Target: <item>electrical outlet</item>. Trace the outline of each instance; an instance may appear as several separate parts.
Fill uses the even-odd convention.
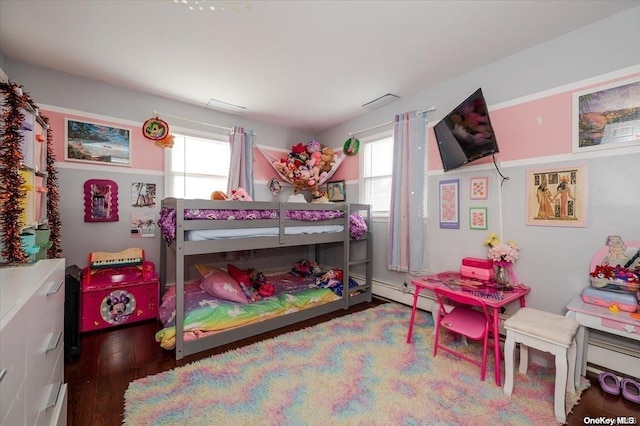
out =
[[[402,285],[402,292],[404,293],[408,293],[409,291],[408,283],[406,282],[405,281]]]

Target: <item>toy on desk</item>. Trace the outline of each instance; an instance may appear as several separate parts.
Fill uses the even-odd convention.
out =
[[[470,257],[466,257],[462,259],[462,264],[460,268],[460,275],[467,278],[474,278],[482,280],[487,280],[491,279],[493,272],[493,261],[489,259],[483,259]]]
[[[93,252],[89,254],[89,263],[90,269],[110,268],[124,266],[138,266],[143,264],[144,260],[144,250],[137,248],[129,248],[119,252]]]
[[[621,293],[602,290],[590,287],[586,287],[582,293],[582,300],[586,303],[592,304],[609,308],[613,312],[623,311],[630,312],[635,312],[638,307],[638,303],[637,299],[633,294],[627,293]],[[613,305],[616,307],[612,309]]]

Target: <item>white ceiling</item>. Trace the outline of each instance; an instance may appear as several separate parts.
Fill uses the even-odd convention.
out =
[[[244,117],[316,132],[367,112],[362,105],[387,93],[405,97],[443,81],[638,5],[639,1],[523,1],[229,1],[199,0],[204,11],[188,9],[196,2],[153,1],[0,0],[0,49],[9,60],[27,63],[203,106],[212,98],[245,107]],[[210,6],[218,7],[217,11],[206,10]]]

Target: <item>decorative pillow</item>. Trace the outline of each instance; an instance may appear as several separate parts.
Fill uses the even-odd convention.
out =
[[[240,285],[233,277],[223,270],[215,269],[204,276],[200,284],[200,288],[212,296],[224,300],[245,304],[249,302]]]
[[[238,268],[232,264],[227,264],[227,271],[238,283],[243,284],[247,287],[251,287],[251,283],[249,274],[245,271]]]

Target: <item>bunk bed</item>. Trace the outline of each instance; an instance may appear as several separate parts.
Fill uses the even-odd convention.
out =
[[[170,294],[175,301],[174,325],[175,341],[175,356],[178,360],[193,354],[342,309],[348,309],[356,304],[372,301],[372,254],[371,213],[369,205],[340,203],[291,203],[219,201],[168,198],[162,200],[161,217],[159,224],[162,231],[160,275],[162,294]],[[343,290],[338,297],[314,297],[314,302],[301,309],[288,309],[283,315],[271,316],[265,315],[260,321],[200,334],[195,339],[185,333],[186,300],[192,283],[187,276],[186,261],[189,256],[286,247],[306,246],[316,259],[322,258],[325,247],[331,250],[331,266],[318,261],[323,270],[331,269],[342,270]],[[357,267],[365,276],[358,281],[350,281],[350,267]],[[365,245],[353,251],[353,245]],[[353,222],[363,225],[354,227]]]

